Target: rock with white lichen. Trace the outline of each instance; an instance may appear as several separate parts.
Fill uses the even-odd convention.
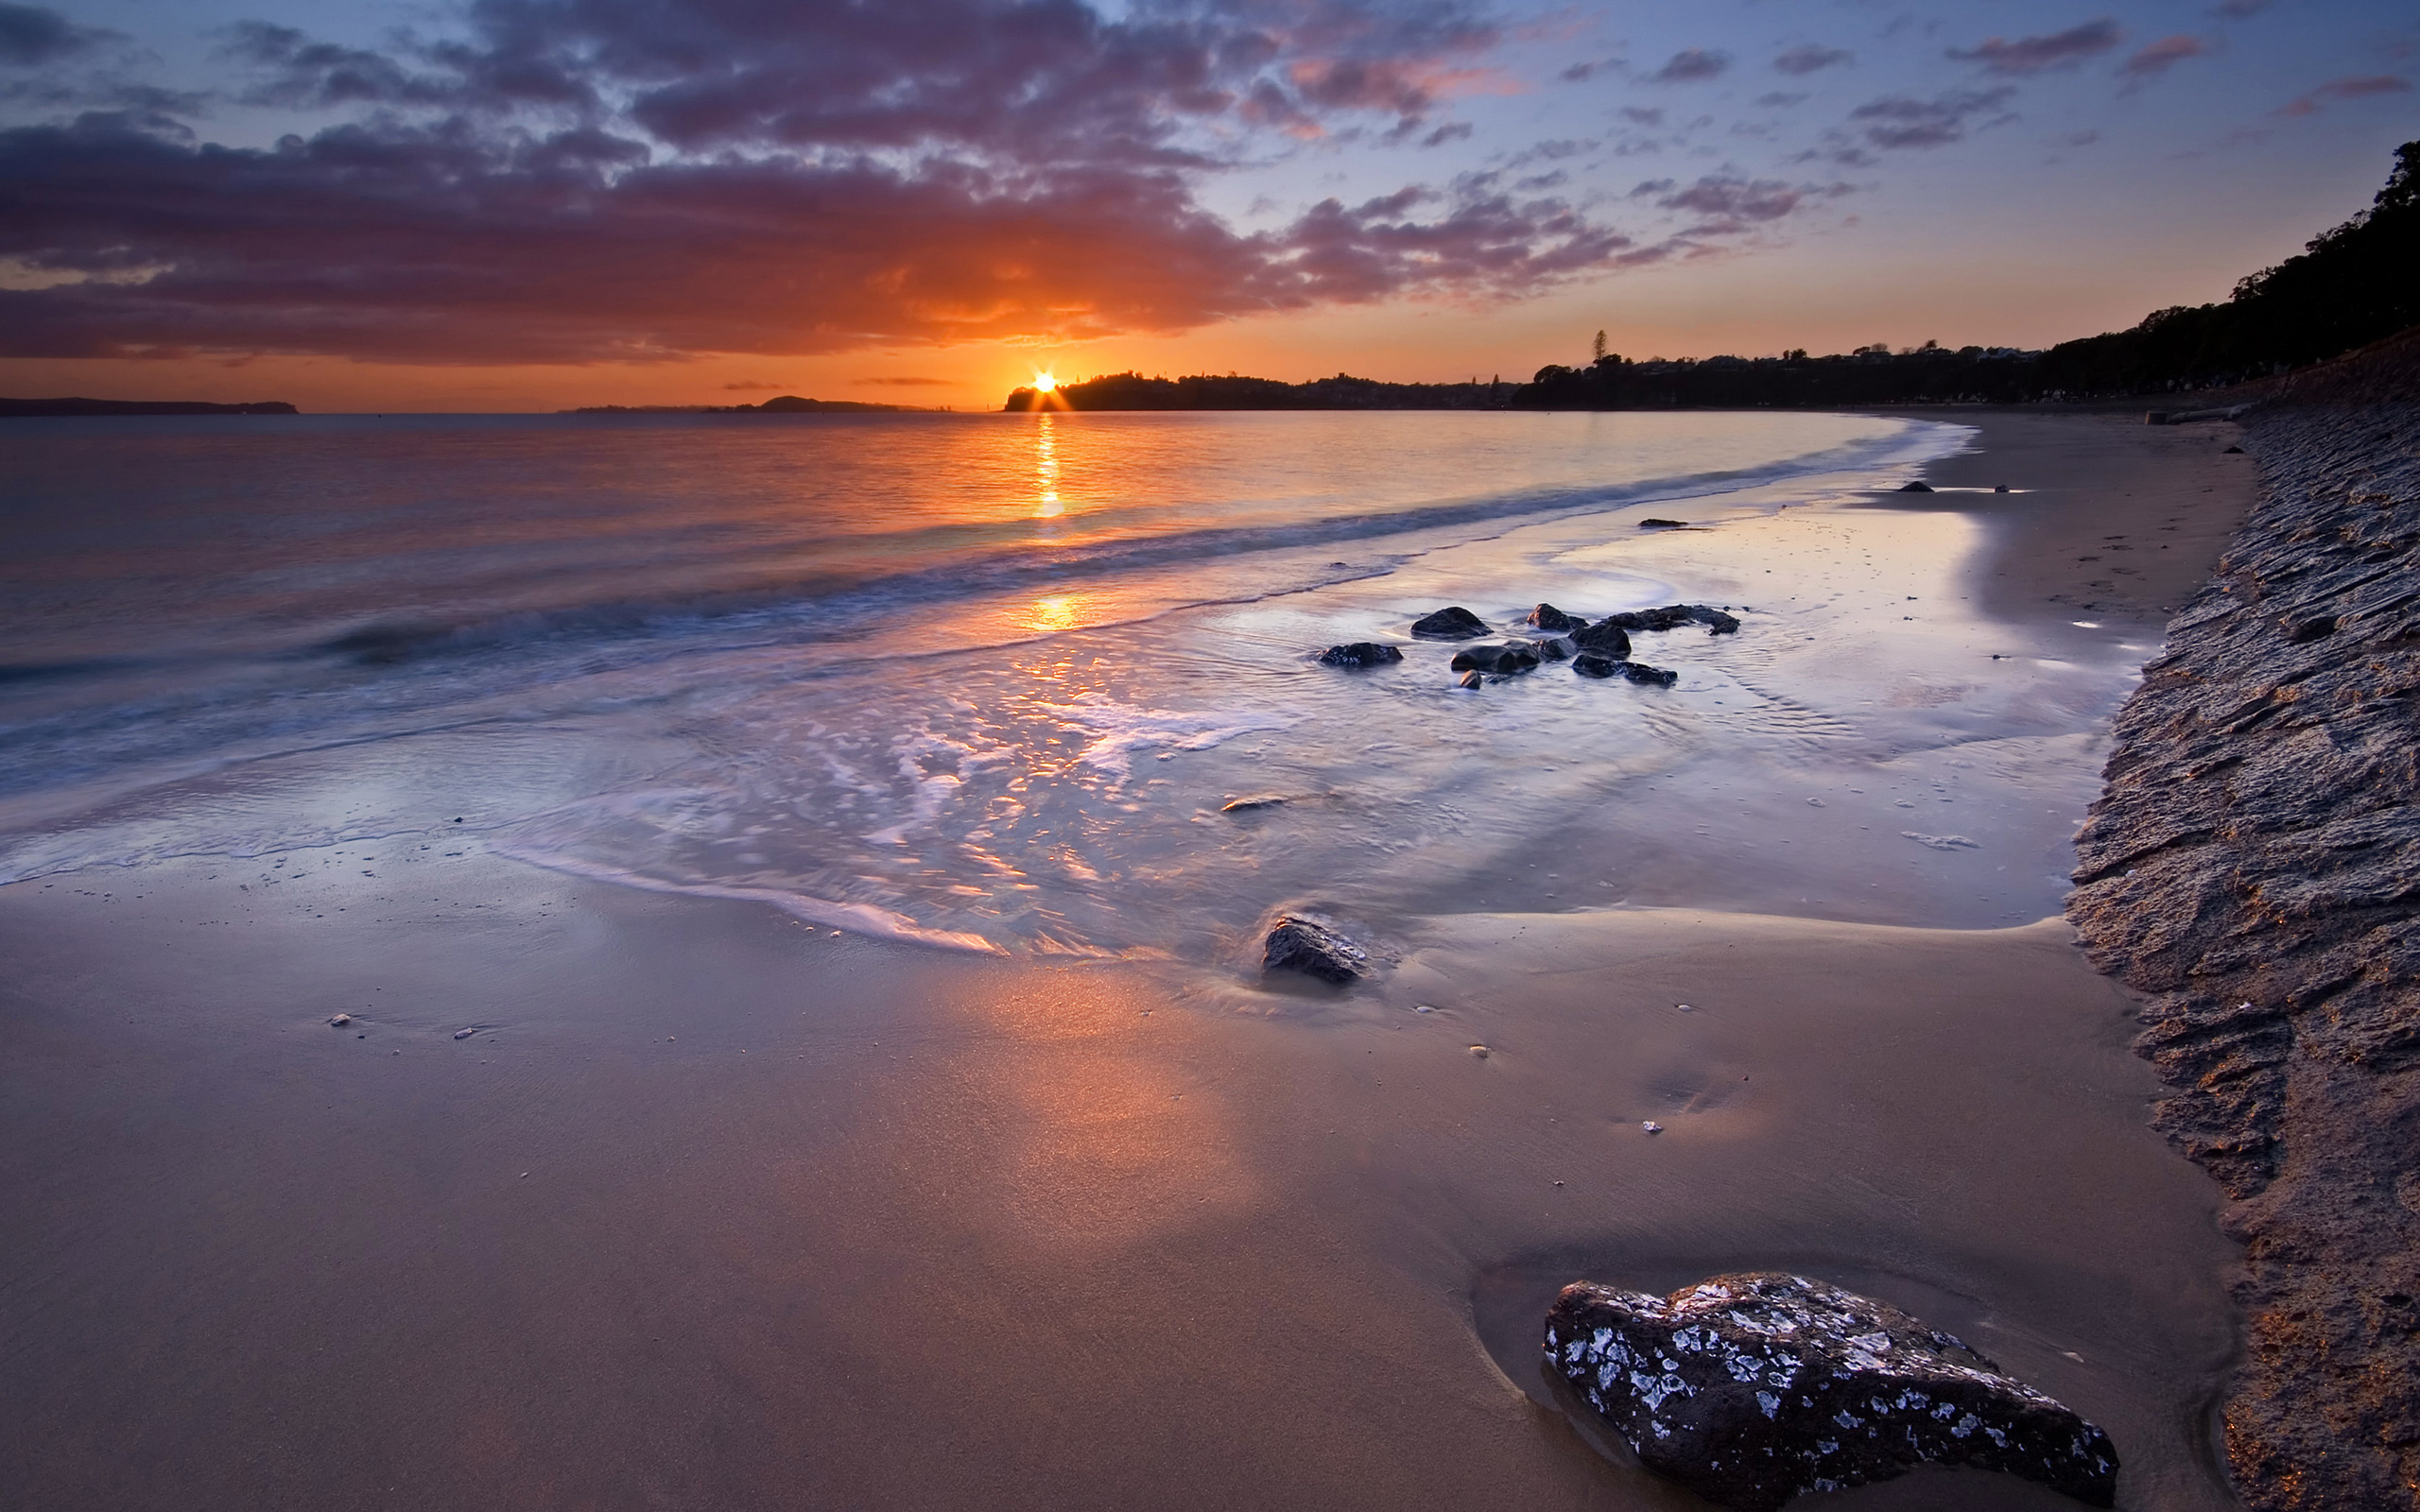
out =
[[[2064,1405],[2014,1379],[1963,1343],[1882,1303],[1810,1279],[1774,1272],[1718,1276],[1662,1298],[1582,1281],[1564,1289],[1547,1318],[1544,1348],[1551,1367],[1635,1451],[1644,1466],[1719,1503],[1739,1509],[1775,1509],[1796,1495],[1893,1478],[1921,1463],[1973,1467],[2022,1475],[2096,1507],[2113,1506],[2118,1458],[2106,1435]]]

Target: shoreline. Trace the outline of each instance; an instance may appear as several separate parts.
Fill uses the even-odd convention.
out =
[[[2416,348],[2409,342],[2357,361],[2250,416],[2246,444],[2266,473],[2266,492],[2212,579],[2170,627],[2169,646],[2120,715],[2105,794],[2081,836],[2072,915],[2096,963],[2144,996],[2138,1049],[2167,1079],[2158,1125],[2228,1190],[2227,1229],[2246,1245],[2237,1296],[2250,1317],[2251,1352],[2226,1407],[2229,1457],[2248,1504],[2266,1509],[2407,1504],[2420,1477],[2420,1431],[2408,1383],[2419,1361],[2420,1183],[2409,1161],[2420,1117],[2420,989],[2414,987],[2413,798],[2411,545],[2420,520],[2419,410],[2409,398]]]
[[[1272,993],[1191,968],[998,961],[832,935],[745,902],[637,893],[483,857],[422,857],[388,841],[372,867],[330,865],[269,893],[227,859],[0,887],[0,940],[20,969],[0,998],[16,1054],[0,1069],[11,1346],[1,1367],[24,1425],[0,1458],[26,1505],[721,1504],[1689,1507],[1682,1494],[1598,1454],[1519,1366],[1530,1287],[1578,1278],[1671,1285],[1737,1263],[1806,1263],[1962,1332],[2119,1437],[2122,1506],[2226,1507],[2205,1422],[2236,1345],[2215,1191],[2144,1125],[2154,1075],[2125,1050],[2132,1005],[2050,919],[2000,931],[1924,930],[1672,909],[1408,918],[1392,974],[1340,997]],[[1995,527],[1997,571],[2048,597],[2092,509],[2087,469]],[[1842,1508],[2066,1506],[2030,1482],[1945,1471],[1843,1493]],[[1932,466],[2063,468],[2055,434],[1985,428],[1986,448]],[[2146,532],[2204,496],[2173,476],[2131,505]],[[2177,459],[2142,460],[2145,494]]]

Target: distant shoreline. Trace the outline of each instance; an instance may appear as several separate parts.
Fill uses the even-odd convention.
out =
[[[268,401],[236,404],[222,404],[190,401],[120,401],[70,397],[41,399],[0,399],[0,418],[35,418],[120,416],[289,415],[301,413],[295,405],[287,402]]]

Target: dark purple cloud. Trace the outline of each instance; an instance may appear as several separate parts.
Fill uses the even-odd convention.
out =
[[[1846,64],[1854,60],[1854,55],[1848,51],[1811,44],[1802,44],[1789,49],[1775,58],[1772,66],[1778,71],[1794,76],[1805,76],[1829,67]]]
[[[1954,91],[1927,99],[1906,96],[1885,96],[1852,110],[1850,120],[1858,125],[1864,141],[1884,149],[1931,148],[1961,140],[1976,124],[2006,118],[2005,106],[2016,91],[2005,85],[1984,90]]]
[[[1704,49],[1688,49],[1675,54],[1648,77],[1653,81],[1670,83],[1700,82],[1717,77],[1727,70],[1731,60],[1728,55],[1720,51]]]
[[[1627,242],[1561,201],[1416,188],[1353,207],[1328,200],[1278,232],[1246,236],[1199,208],[1182,175],[1094,168],[1012,184],[974,166],[724,160],[646,163],[640,145],[588,128],[503,146],[444,125],[418,130],[349,125],[262,151],[177,142],[114,117],[90,117],[71,126],[0,131],[0,256],[97,281],[0,294],[0,354],[63,356],[206,351],[319,352],[393,361],[559,362],[670,358],[700,352],[789,353],[896,343],[1171,331],[1252,312],[1423,295],[1514,298],[1602,264]]]
[[[561,362],[846,350],[868,345],[1173,331],[1248,313],[1404,297],[1516,298],[1610,263],[1629,241],[1558,198],[1511,194],[1482,178],[1348,204],[1329,199],[1278,229],[1246,233],[1201,208],[1201,185],[1282,131],[1310,137],[1374,116],[1434,146],[1465,129],[1426,123],[1496,35],[1459,0],[1385,7],[1337,0],[1252,0],[1138,6],[1114,20],[1075,0],[912,0],[813,8],[764,0],[473,0],[462,36],[369,52],[256,24],[227,36],[251,100],[353,117],[262,149],[212,145],[176,119],[117,111],[0,132],[0,258],[82,282],[0,293],[0,355],[302,351],[402,362]]]
[[[2410,92],[2413,87],[2410,80],[2391,74],[2342,77],[2326,82],[2280,107],[2273,113],[2280,116],[2294,117],[2317,113],[2325,104],[2374,95]]]
[[[2160,76],[2177,63],[2194,58],[2207,56],[2214,50],[2209,42],[2188,34],[2177,34],[2147,43],[2131,56],[2120,68],[2120,73],[2131,79],[2139,80]]]
[[[2010,77],[2030,75],[2056,68],[2069,67],[2115,49],[2123,39],[2123,30],[2114,19],[2101,18],[2052,34],[2011,40],[1994,37],[1970,49],[1951,48],[1946,55],[1955,60],[1978,63],[1988,74]]]
[[[75,26],[58,12],[44,8],[0,2],[0,65],[29,67],[47,64],[94,50],[115,38],[115,33]]]

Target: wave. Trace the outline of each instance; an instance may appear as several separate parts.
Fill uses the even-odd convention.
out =
[[[1484,524],[1524,524],[1565,515],[1609,510],[1748,489],[1798,476],[1877,466],[1907,450],[1905,436],[1847,445],[1778,463],[1634,481],[1452,499],[1406,508],[1339,514],[1284,524],[1224,524],[1057,545],[1030,543],[968,550],[902,571],[850,574],[826,571],[776,583],[664,598],[635,598],[447,621],[416,616],[363,623],[302,647],[299,654],[375,668],[562,641],[652,640],[712,632],[717,650],[786,644],[804,639],[851,640],[870,635],[903,610],[1045,588],[1059,589],[1136,571],[1312,546],[1337,546]]]

